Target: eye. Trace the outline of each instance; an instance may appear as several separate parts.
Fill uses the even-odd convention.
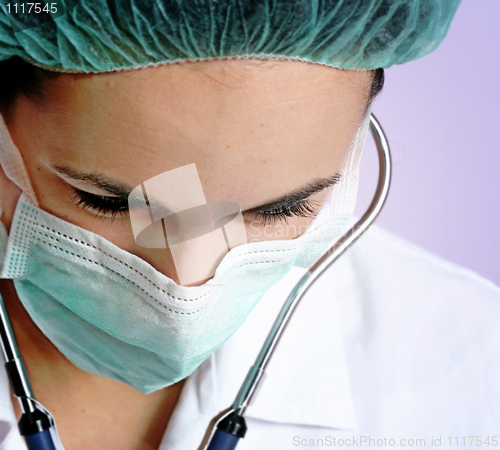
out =
[[[108,217],[114,219],[117,215],[122,216],[126,216],[128,212],[128,199],[120,197],[108,196],[102,196],[93,194],[74,188],[74,191],[72,195],[72,201],[77,204],[80,208],[92,212],[99,217]]]
[[[80,207],[93,213],[98,217],[105,217],[114,219],[118,216],[124,216],[128,215],[129,208],[128,199],[112,196],[103,196],[92,194],[75,188],[72,197],[72,201]],[[283,205],[276,206],[272,208],[259,211],[243,213],[248,217],[255,221],[261,222],[264,226],[271,225],[281,222],[287,223],[289,218],[296,217],[314,218],[318,215],[315,209],[317,205],[309,200],[304,200],[299,202]]]
[[[265,225],[271,224],[275,224],[279,222],[283,222],[287,223],[289,218],[294,217],[316,218],[317,214],[315,207],[318,205],[308,200],[304,200],[302,201],[286,205],[276,206],[270,209],[248,213],[245,213],[255,220],[261,222]]]

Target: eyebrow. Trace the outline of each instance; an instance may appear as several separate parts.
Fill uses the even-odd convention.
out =
[[[326,189],[339,183],[342,177],[341,173],[337,173],[332,176],[327,178],[318,178],[305,185],[262,205],[243,211],[241,213],[254,214],[264,212],[269,212],[282,210],[290,207]],[[52,169],[70,178],[90,184],[112,195],[127,199],[133,189],[125,183],[119,182],[97,172],[85,173],[63,166],[51,165]]]
[[[124,183],[118,182],[101,174],[95,172],[89,173],[85,173],[63,166],[51,165],[51,168],[60,173],[70,178],[90,184],[112,195],[127,198],[134,189]]]

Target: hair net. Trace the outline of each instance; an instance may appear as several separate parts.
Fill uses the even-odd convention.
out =
[[[384,68],[416,59],[436,49],[444,37],[461,0],[147,0],[64,0],[59,0],[52,4],[58,11],[23,14],[14,14],[12,4],[21,2],[0,2],[0,61],[16,55],[50,70],[70,72],[104,72],[171,63],[179,61],[239,57],[290,59],[308,61],[346,69],[365,69]],[[12,11],[8,14],[7,3]]]

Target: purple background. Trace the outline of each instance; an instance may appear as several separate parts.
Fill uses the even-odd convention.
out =
[[[436,51],[417,61],[387,69],[385,87],[373,110],[386,132],[393,152],[394,172],[392,187],[385,209],[377,221],[379,225],[442,257],[469,268],[500,285],[500,106],[500,28],[497,21],[500,16],[500,0],[464,0],[444,41]],[[371,199],[376,176],[372,169],[378,164],[370,145],[363,158],[358,215]]]

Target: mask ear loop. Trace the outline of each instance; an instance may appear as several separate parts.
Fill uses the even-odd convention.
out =
[[[332,220],[342,220],[346,222],[351,217],[354,212],[356,202],[362,153],[364,148],[370,125],[371,105],[370,105],[358,128],[350,146],[339,174],[340,178],[339,182],[332,187],[322,208],[307,229],[304,234],[314,230],[323,224]]]
[[[20,152],[13,141],[2,115],[0,113],[0,164],[6,176],[24,192],[28,198],[30,203],[38,207],[38,202],[31,184],[28,173]]]

